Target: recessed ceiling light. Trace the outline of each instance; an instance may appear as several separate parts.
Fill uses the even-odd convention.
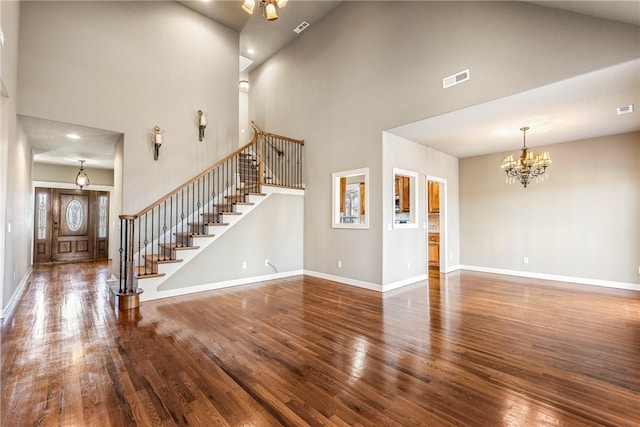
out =
[[[80,139],[80,136],[74,133],[71,133],[66,135],[69,139],[73,139],[77,140]]]
[[[250,48],[251,49],[247,49],[247,53],[251,55],[255,54],[255,50]]]

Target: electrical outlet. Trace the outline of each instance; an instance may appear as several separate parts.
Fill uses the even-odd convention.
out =
[[[242,263],[242,268],[244,271],[247,267],[247,262],[245,261],[243,262]]]
[[[337,262],[337,266],[338,268],[342,268],[342,263],[339,259]]]
[[[269,266],[269,260],[267,259],[265,259],[265,266]]]
[[[411,264],[409,261],[407,264],[407,268],[410,269],[411,268]]]
[[[528,261],[528,257],[524,256],[526,257],[523,257],[523,264],[528,264],[529,260]]]

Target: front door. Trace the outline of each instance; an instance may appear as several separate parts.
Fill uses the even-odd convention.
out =
[[[108,193],[96,191],[36,188],[35,222],[34,262],[60,262],[81,261],[108,258],[107,244],[108,240]]]

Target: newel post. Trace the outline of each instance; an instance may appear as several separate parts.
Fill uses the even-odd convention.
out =
[[[119,291],[116,296],[116,306],[121,310],[127,310],[139,307],[139,295],[143,291],[137,288],[134,271],[134,239],[135,223],[136,217],[129,215],[120,215],[120,222],[121,229],[120,238],[120,246],[119,250],[120,256],[120,266]]]

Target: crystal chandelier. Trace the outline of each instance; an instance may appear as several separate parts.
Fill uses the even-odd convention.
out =
[[[511,154],[504,158],[502,165],[502,169],[506,172],[507,178],[507,183],[520,182],[526,188],[528,184],[533,181],[538,182],[546,178],[545,173],[547,168],[551,162],[548,151],[534,157],[533,152],[529,151],[526,145],[526,132],[530,127],[523,127],[519,129],[523,132],[523,146],[521,156],[516,162]]]
[[[278,19],[278,9],[284,8],[287,4],[288,0],[244,0],[242,7],[247,13],[252,14],[257,1],[262,9],[263,17],[270,21],[274,21]]]

